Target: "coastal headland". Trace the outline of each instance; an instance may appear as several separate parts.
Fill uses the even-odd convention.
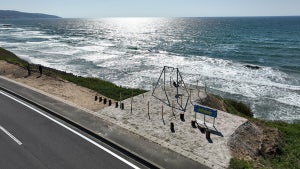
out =
[[[300,162],[296,157],[299,149],[295,146],[299,145],[299,123],[293,124],[289,124],[281,122],[268,122],[253,118],[250,110],[246,106],[241,103],[219,97],[206,92],[201,86],[199,93],[197,88],[190,88],[191,93],[189,102],[185,112],[171,106],[164,104],[163,99],[165,94],[161,87],[155,91],[156,97],[153,97],[152,91],[147,91],[140,89],[130,89],[121,87],[99,79],[79,77],[49,68],[45,68],[41,76],[38,71],[38,65],[30,64],[20,59],[12,53],[0,48],[0,76],[7,78],[35,89],[67,102],[91,111],[97,116],[116,124],[139,136],[172,150],[200,163],[212,168],[241,168],[245,167],[254,168],[266,167],[275,168],[282,166],[285,168],[292,167],[296,168]],[[211,130],[211,134],[209,139],[200,127],[196,128],[192,128],[191,121],[195,119],[195,112],[193,112],[193,104],[200,104],[208,106],[218,110],[218,116],[215,120],[215,128]],[[168,86],[165,90],[171,95],[175,93],[174,87]],[[100,97],[111,101],[113,105],[103,104],[103,101],[99,102]],[[116,108],[116,102],[124,104],[124,109]],[[213,124],[213,118],[206,118],[207,122]],[[203,119],[203,115],[197,114],[197,119]],[[174,132],[170,131],[171,123],[174,125]],[[183,102],[173,98],[175,104]],[[28,65],[32,72],[28,73]],[[287,157],[295,157],[291,159]]]
[[[45,18],[49,18],[47,19],[53,18],[51,19],[56,18],[60,18],[60,17],[53,15],[44,14],[40,13],[30,13],[17,11],[11,10],[0,10],[0,19],[30,19]]]

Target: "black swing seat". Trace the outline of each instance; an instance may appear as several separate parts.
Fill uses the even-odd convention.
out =
[[[174,81],[173,82],[173,86],[177,88],[180,86]]]

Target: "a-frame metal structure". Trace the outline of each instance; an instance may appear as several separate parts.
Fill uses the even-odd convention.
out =
[[[181,74],[178,68],[171,67],[167,66],[164,66],[163,70],[162,70],[158,80],[153,90],[152,95],[153,96],[159,99],[163,102],[167,104],[169,106],[174,106],[174,108],[176,108],[180,110],[185,111],[190,97],[188,96],[190,95],[187,89]],[[160,89],[164,92],[165,96],[164,98],[160,97],[156,93],[156,91]],[[176,100],[176,105],[172,105],[175,104],[170,101],[175,98]]]

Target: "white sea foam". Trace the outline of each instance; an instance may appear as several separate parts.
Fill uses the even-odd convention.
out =
[[[29,63],[33,63],[32,60],[28,55],[18,54],[18,58],[19,57],[24,60],[28,62]]]
[[[73,49],[69,47],[58,46],[54,46],[51,48],[49,48],[43,51],[42,52],[42,53],[46,54],[50,54],[65,55],[74,55],[80,52],[80,50]]]
[[[281,103],[289,105],[294,106],[300,107],[300,95],[298,93],[290,92],[286,93],[288,92],[281,92],[284,94],[276,99],[275,100]]]
[[[88,51],[99,52],[104,50],[106,48],[102,46],[92,45],[94,46],[85,46],[75,47],[78,49]]]
[[[29,55],[18,54],[18,56],[22,59],[23,59],[29,62],[29,63],[33,63],[38,64],[36,63],[46,66],[51,66],[51,64],[50,64],[46,61],[42,59],[30,57]]]

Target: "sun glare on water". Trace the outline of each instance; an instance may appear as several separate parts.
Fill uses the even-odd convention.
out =
[[[152,18],[134,17],[123,17],[119,18],[115,18],[107,20],[109,22],[117,28],[120,32],[135,33],[140,33],[150,31],[156,28],[157,24],[157,18]]]

